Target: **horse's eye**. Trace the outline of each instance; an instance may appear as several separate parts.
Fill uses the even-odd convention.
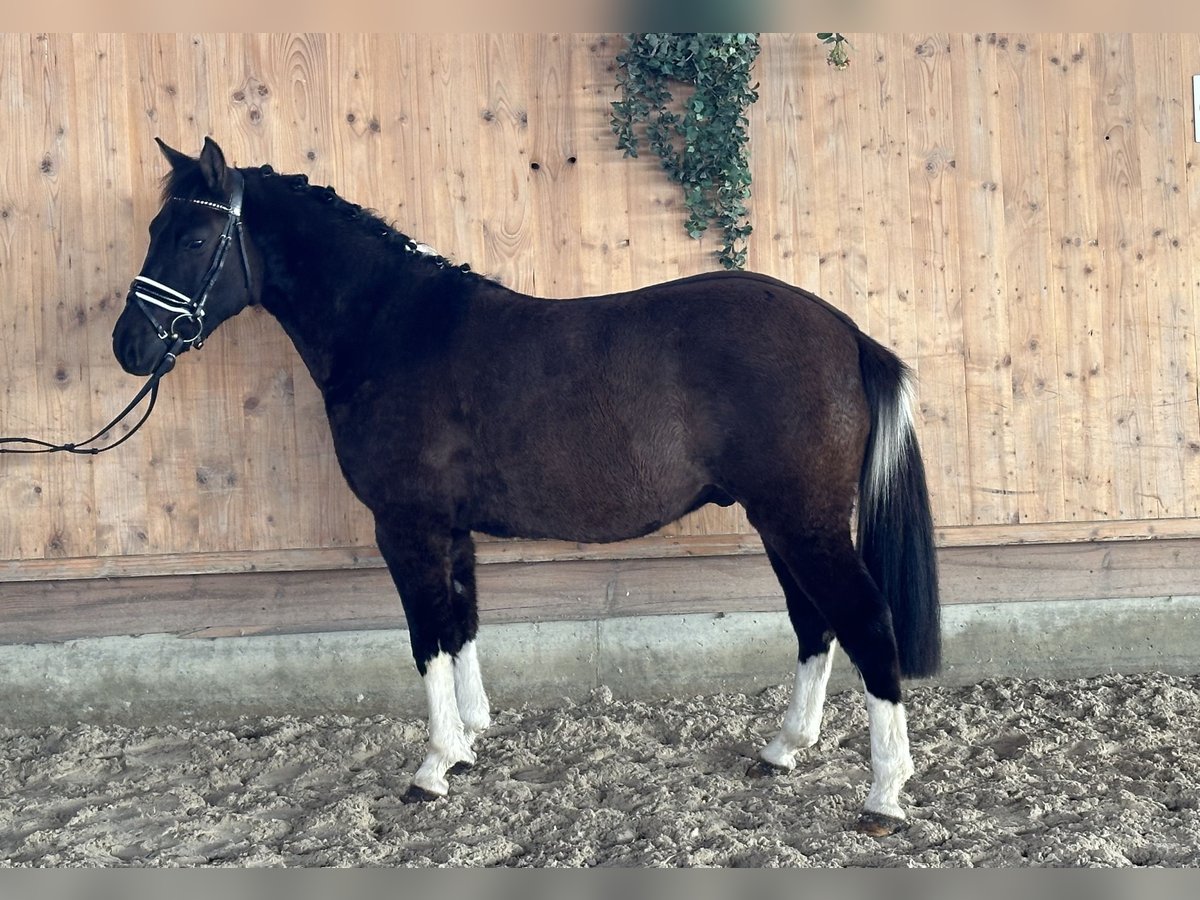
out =
[[[185,238],[182,242],[184,249],[191,250],[196,250],[201,248],[204,244],[204,240],[195,238]]]

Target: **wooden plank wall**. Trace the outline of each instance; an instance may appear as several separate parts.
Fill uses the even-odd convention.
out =
[[[751,128],[754,177],[752,268],[816,290],[900,352],[920,375],[919,420],[941,543],[954,546],[1200,535],[1200,413],[1197,402],[1197,294],[1200,290],[1200,146],[1192,141],[1190,74],[1200,70],[1200,34],[851,35],[854,62],[846,72],[829,68],[813,35],[764,35]],[[0,432],[76,440],[112,415],[138,387],[113,362],[108,339],[130,278],[139,268],[164,166],[152,137],[194,153],[210,133],[234,163],[305,172],[448,254],[523,290],[554,298],[628,288],[716,267],[710,247],[682,235],[679,197],[651,159],[623,160],[608,126],[619,37],[602,35],[2,35],[0,45]],[[352,566],[371,555],[372,524],[339,480],[317,393],[284,336],[266,315],[245,313],[171,373],[151,424],[121,451],[95,458],[0,457],[0,580]],[[707,509],[653,539],[592,554],[611,558],[753,551],[755,542],[740,510]],[[484,558],[509,561],[577,556],[579,547],[518,545],[485,549]]]

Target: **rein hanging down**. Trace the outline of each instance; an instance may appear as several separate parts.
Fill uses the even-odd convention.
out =
[[[156,403],[160,381],[173,367],[185,341],[177,338],[169,347],[156,367],[140,390],[121,412],[95,434],[81,442],[57,444],[32,437],[10,437],[0,438],[0,445],[12,444],[29,445],[16,447],[0,446],[0,454],[39,454],[61,452],[83,455],[94,455],[118,447],[134,435],[148,419]],[[112,443],[101,447],[90,446],[126,418],[148,394],[150,398],[146,411],[133,427],[124,435]]]

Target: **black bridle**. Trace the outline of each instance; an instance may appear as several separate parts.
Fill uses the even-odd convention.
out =
[[[247,290],[252,290],[252,277],[246,248],[241,215],[244,187],[243,176],[235,169],[230,169],[233,185],[230,202],[226,205],[202,199],[171,197],[171,202],[188,202],[225,213],[227,217],[210,265],[195,296],[191,297],[166,285],[142,275],[135,276],[130,287],[130,295],[155,329],[160,340],[169,343],[178,340],[197,349],[203,346],[205,305],[209,292],[219,276],[235,232],[237,236]],[[168,327],[158,320],[151,310],[152,306],[168,311],[173,316]]]
[[[212,260],[194,298],[140,274],[134,277],[128,294],[153,326],[159,338],[168,346],[144,385],[120,413],[94,435],[78,443],[55,444],[35,438],[20,437],[0,438],[0,444],[23,444],[31,446],[13,448],[0,446],[0,453],[29,454],[60,452],[94,455],[120,446],[137,432],[148,419],[155,406],[160,381],[174,366],[179,354],[189,346],[199,349],[203,344],[205,307],[206,300],[222,269],[233,236],[236,232],[248,292],[252,289],[252,277],[246,248],[241,215],[244,181],[240,172],[230,168],[233,187],[228,205],[200,199],[171,197],[170,201],[189,202],[226,213],[227,218]],[[119,439],[102,447],[89,446],[126,418],[148,394],[150,398],[146,411],[133,427]],[[152,305],[173,314],[168,327],[158,320],[151,310]]]

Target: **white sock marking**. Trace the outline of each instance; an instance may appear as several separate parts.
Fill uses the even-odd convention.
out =
[[[904,784],[914,771],[909,751],[906,716],[903,704],[878,699],[867,692],[866,697],[871,746],[872,784],[864,805],[864,810],[903,819],[907,817],[899,803],[899,794]]]
[[[814,745],[819,737],[821,721],[833,656],[836,649],[836,642],[831,644],[828,652],[811,657],[797,666],[793,691],[790,704],[784,716],[781,730],[760,753],[760,758],[774,766],[788,770],[794,768],[797,751]]]
[[[454,687],[458,709],[468,742],[472,742],[477,735],[490,725],[490,705],[484,689],[476,649],[476,644],[473,640],[466,643],[454,660]]]
[[[474,763],[475,757],[465,733],[455,696],[455,681],[453,660],[447,653],[439,653],[428,662],[424,678],[429,714],[429,751],[413,779],[414,785],[439,796],[448,794],[448,783],[445,777],[447,771],[458,762]]]

